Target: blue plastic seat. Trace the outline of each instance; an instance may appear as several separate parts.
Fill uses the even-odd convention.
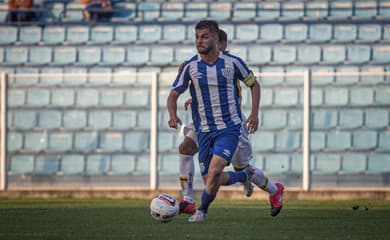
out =
[[[23,143],[23,137],[22,133],[16,132],[9,132],[7,135],[7,151],[10,152],[19,151],[22,149]]]
[[[63,44],[65,40],[65,26],[60,26],[62,25],[56,26],[52,26],[48,25],[43,28],[42,37],[42,41],[44,45],[52,45]]]
[[[67,34],[66,35],[66,43],[69,44],[74,45],[78,45],[83,44],[89,41],[89,32],[90,30],[88,26],[76,25],[74,26],[68,26],[66,30]]]
[[[78,59],[77,64],[80,65],[93,65],[98,64],[101,60],[101,49],[100,47],[92,46],[82,46],[78,48]]]
[[[183,17],[183,21],[193,21],[205,18],[208,16],[208,4],[205,2],[188,2],[184,10],[185,12],[185,16]]]
[[[359,20],[364,19],[364,20],[371,19],[377,16],[378,15],[377,10],[378,4],[377,6],[377,1],[373,0],[360,0],[355,2],[354,14],[354,18]]]
[[[342,131],[332,131],[327,134],[327,150],[330,151],[346,151],[350,149],[351,147],[351,136],[350,132]]]
[[[276,151],[293,151],[298,150],[301,146],[301,140],[300,133],[291,131],[286,132],[282,131],[284,132],[277,132],[276,135],[276,142],[275,147]]]
[[[163,2],[161,6],[161,16],[160,20],[165,21],[177,21],[181,19],[184,15],[184,3],[180,2]]]
[[[258,25],[256,24],[238,24],[240,25],[236,25],[236,35],[234,39],[235,42],[242,43],[254,42],[258,40],[259,36],[259,32]]]
[[[124,146],[124,150],[134,152],[142,152],[146,151],[149,147],[148,141],[149,141],[149,135],[143,132],[132,132],[130,133],[126,133],[125,135]]]
[[[67,175],[82,174],[84,171],[84,155],[72,154],[68,155],[64,155],[61,160],[61,167],[60,171],[65,175]]]
[[[351,109],[348,109],[344,110],[340,110],[339,115],[339,125],[340,129],[353,129],[362,127],[363,123],[363,111],[356,109],[358,110]]]
[[[339,172],[341,168],[341,160],[339,155],[335,154],[317,154],[315,164],[315,168],[314,172],[318,174],[335,174]]]
[[[276,85],[281,83],[284,81],[284,77],[279,75],[277,76],[261,76],[260,79],[261,83],[265,85]],[[276,73],[276,74],[280,73],[284,73],[284,71],[283,67],[263,67],[261,70],[262,73],[267,73],[265,74],[272,73]]]
[[[301,45],[303,46],[299,46],[297,50],[297,63],[306,64],[312,64],[320,62],[321,58],[321,49],[319,46],[311,45]]]
[[[142,155],[137,157],[136,168],[135,174],[144,175],[149,175],[150,173],[150,157],[148,156]]]
[[[162,33],[162,29],[160,25],[141,25],[139,28],[138,42],[141,43],[152,43],[157,42],[161,40]]]
[[[295,89],[280,89],[279,91],[275,91],[274,99],[274,103],[276,107],[296,106],[296,105],[300,104],[298,102],[299,100],[298,95],[298,91]]]
[[[109,155],[106,155],[100,154],[98,155],[88,155],[86,161],[86,174],[91,175],[102,175],[107,173],[109,169],[110,158]]]
[[[345,46],[339,45],[328,45],[330,46],[325,46],[322,48],[322,52],[323,56],[322,63],[333,64],[341,63],[345,61],[346,57],[346,51]]]
[[[235,21],[247,21],[251,20],[256,17],[256,3],[254,2],[235,2],[233,6],[233,13],[232,20]]]
[[[281,16],[280,18],[284,20],[296,20],[300,19],[304,17],[304,11],[305,7],[304,6],[304,2],[300,1],[284,1],[286,2],[282,2],[281,11]]]
[[[220,23],[219,28],[225,31],[227,35],[228,39],[228,43],[230,40],[231,39],[235,39],[235,28],[236,24],[224,23],[226,24],[221,24]]]
[[[125,66],[127,67],[117,67],[113,69],[112,84],[115,86],[126,85],[130,85],[135,84],[136,80],[136,71],[137,71],[135,67],[131,67]]]
[[[350,85],[357,84],[359,81],[359,76],[357,75],[346,75],[342,76],[336,76],[335,81],[336,84],[345,85]],[[340,66],[342,67],[337,67],[335,68],[336,72],[342,74],[342,73],[349,74],[347,73],[357,74],[355,73],[359,72],[359,68],[355,66]]]
[[[2,22],[2,23],[7,21],[8,11],[8,3],[6,2],[1,2],[0,5],[0,22]]]
[[[272,64],[289,64],[294,62],[295,60],[296,54],[296,50],[295,46],[279,45],[281,46],[274,46],[273,49],[273,59]]]
[[[185,41],[186,27],[185,25],[179,24],[168,24],[163,26],[162,38],[161,42],[166,43],[176,43]]]
[[[384,151],[388,152],[390,149],[390,133],[388,132],[380,132],[379,135],[379,141],[378,148],[380,151]]]
[[[114,175],[127,175],[133,173],[135,170],[135,166],[136,160],[134,155],[126,154],[122,154],[118,155],[112,155],[111,160],[111,173]]]
[[[61,127],[62,121],[62,113],[59,111],[53,111],[49,110],[51,111],[45,111],[39,112],[39,116],[38,127],[44,129],[56,129]]]
[[[140,17],[142,21],[152,21],[158,19],[160,16],[160,3],[158,2],[140,2],[138,5],[138,17]]]
[[[121,151],[122,149],[122,144],[123,140],[122,139],[123,137],[121,133],[116,133],[118,132],[112,133],[113,132],[108,132],[106,133],[102,133],[100,136],[100,143],[99,145],[101,150],[105,152],[110,152]]]
[[[311,42],[315,43],[324,42],[330,41],[332,38],[332,26],[329,24],[313,24],[309,26],[309,36],[308,41]]]
[[[86,72],[88,71],[84,68],[78,67],[67,67],[66,69],[65,67],[63,73],[64,71],[63,84],[66,86],[77,86],[85,84],[87,81],[87,77]]]
[[[390,47],[387,45],[377,45],[372,47],[372,62],[376,64],[380,64],[389,63],[390,61]]]
[[[308,67],[301,67],[294,65],[290,66],[287,66],[285,69],[286,74],[297,74],[295,75],[286,75],[285,79],[285,83],[290,86],[297,86],[302,85],[304,80],[304,76],[305,72],[309,72],[309,71]],[[315,102],[313,98],[312,99],[312,103]]]
[[[195,25],[191,24],[189,24],[188,26],[187,24],[186,31],[186,37],[185,42],[187,43],[194,44],[195,42]]]
[[[43,132],[28,132],[24,134],[24,146],[23,150],[27,151],[28,152],[36,152],[43,151],[47,149],[47,143],[48,141],[47,134],[44,130]]]
[[[365,127],[369,129],[378,129],[385,128],[388,126],[389,116],[388,111],[384,109],[369,109],[365,110]]]
[[[91,85],[96,86],[100,86],[107,85],[111,83],[112,73],[112,69],[108,67],[93,67],[89,69],[88,79],[88,83]],[[86,89],[93,97],[91,100],[91,102],[93,101],[97,106],[98,101],[95,97],[96,92],[91,89],[88,90]]]
[[[77,110],[71,110],[67,111],[64,111],[63,116],[63,124],[64,128],[71,129],[81,129],[86,127],[87,122],[86,113],[85,111]]]
[[[61,84],[63,83],[63,68],[59,67],[44,67],[46,68],[41,68],[40,75],[40,84],[48,86],[51,85],[51,86]]]
[[[24,106],[25,104],[25,100],[26,96],[25,90],[19,89],[10,89],[7,95],[7,102],[9,107],[17,107]]]
[[[271,131],[260,131],[262,132],[258,132],[252,135],[251,140],[254,142],[256,142],[256,144],[253,144],[253,151],[257,152],[270,151],[274,150],[275,146],[275,137],[273,132]]]
[[[124,63],[131,65],[141,65],[146,64],[149,60],[149,54],[150,50],[149,47],[145,46],[132,46],[127,48],[127,53],[126,62]]]
[[[161,152],[167,151],[171,151],[176,147],[174,143],[175,143],[175,135],[177,134],[170,132],[163,132],[158,134],[158,150]]]
[[[348,104],[349,102],[348,94],[348,90],[347,88],[343,88],[339,87],[341,88],[325,89],[324,93],[325,95],[325,99],[324,103],[329,106],[344,106]]]
[[[385,44],[386,43],[390,42],[390,24],[382,24],[383,30],[382,40]]]
[[[150,95],[149,89],[130,89],[126,91],[125,100],[125,105],[129,107],[144,107],[149,105],[149,101]]]
[[[45,89],[31,88],[27,90],[26,95],[27,93],[26,102],[26,106],[31,107],[41,107],[46,106],[49,104],[50,98],[50,94],[49,90]]]
[[[112,15],[110,20],[113,22],[128,22],[134,20],[136,16],[137,11],[136,10],[136,4],[133,2],[115,2],[113,6],[115,10]]]
[[[342,168],[341,170],[343,174],[357,174],[364,173],[366,170],[367,162],[367,158],[365,154],[344,154],[342,157]]]
[[[280,17],[281,13],[280,12],[280,2],[271,2],[266,1],[268,2],[261,2],[257,3],[257,13],[256,20],[274,20]]]
[[[284,40],[287,42],[301,42],[306,40],[308,36],[308,28],[306,24],[287,24],[289,25],[285,25],[285,33]]]
[[[389,103],[390,99],[390,92],[389,87],[386,87],[382,88],[376,89],[375,94],[375,103],[379,105],[385,105]]]
[[[351,42],[357,39],[357,29],[356,25],[350,24],[338,24],[334,26],[334,36],[332,40],[334,42],[338,43]]]
[[[41,32],[41,27],[37,26],[23,26],[19,28],[19,42],[24,45],[29,45],[38,44],[41,40],[42,30]]]
[[[80,132],[76,132],[74,136],[74,147],[75,151],[84,152],[90,152],[96,150],[98,147],[98,134],[96,131],[92,131],[84,132],[86,131],[82,131]]]
[[[355,45],[351,45],[347,46],[347,62],[354,64],[360,64],[369,62],[371,57],[371,51],[370,46],[366,45],[362,45],[354,44]]]
[[[79,22],[84,20],[84,14],[83,14],[85,7],[85,5],[81,3],[75,2],[70,2],[65,5],[64,12],[63,12],[60,17],[61,21],[66,22]]]
[[[10,172],[12,172],[14,174],[21,174],[32,173],[34,170],[34,156],[30,155],[15,155],[11,157],[10,162]]]
[[[337,111],[331,110],[314,110],[312,115],[313,119],[312,121],[313,123],[313,129],[317,130],[324,129],[331,129],[337,126],[338,120],[338,115]]]
[[[160,159],[161,164],[160,162],[159,174],[166,175],[177,175],[179,171],[179,164],[177,160],[177,156],[176,156],[173,154],[169,154],[167,155],[163,155]]]
[[[328,12],[328,2],[326,1],[310,1],[306,2],[306,13],[305,17],[308,19],[323,19],[327,17],[328,17],[329,13]]]
[[[43,13],[43,15],[41,18],[41,20],[46,21],[52,21],[54,17],[54,20],[60,20],[64,11],[65,7],[65,3],[64,2],[56,1],[45,1],[43,4],[44,7],[47,11]]]
[[[124,94],[122,90],[123,89],[106,89],[106,90],[101,92],[100,95],[100,104],[105,107],[118,107],[122,105],[123,103],[123,98]]]
[[[138,116],[140,120],[137,125],[137,128],[144,129],[150,129],[151,125],[151,114],[150,110],[146,110],[144,111],[139,111]],[[182,106],[184,105],[182,104],[181,104]]]
[[[367,172],[370,174],[378,174],[389,173],[390,171],[390,161],[389,154],[385,153],[378,153],[370,155],[369,154],[368,164],[368,168]]]
[[[270,111],[265,111],[263,112],[262,125],[265,129],[279,129],[283,128],[287,126],[287,115],[286,111],[280,110],[272,110]]]
[[[231,3],[227,2],[210,2],[209,5],[209,17],[218,21],[221,21],[226,20],[231,18]]]
[[[69,107],[74,106],[75,91],[72,89],[54,89],[52,90],[51,91],[52,96],[51,100],[51,104],[52,106],[61,107]]]
[[[14,79],[13,84],[13,85],[17,87],[20,86],[31,86],[37,84],[39,80],[38,69],[36,68],[22,67],[18,67],[15,72],[18,74]]]
[[[9,65],[14,65],[23,64],[27,62],[28,52],[28,47],[9,47],[5,49],[5,63]]]
[[[378,7],[378,18],[385,19],[390,17],[390,1],[388,0],[380,0],[382,1],[378,1],[379,6]]]
[[[229,53],[233,54],[234,55],[240,57],[245,63],[247,60],[247,47],[244,45],[230,45],[229,48]]]
[[[49,47],[29,47],[29,59],[27,63],[25,64],[34,66],[45,65],[51,63],[52,59],[52,49]]]
[[[266,45],[251,45],[247,47],[251,50],[249,51],[248,52],[248,64],[253,64],[255,65],[269,63],[271,60],[271,47]]]
[[[0,45],[14,44],[17,40],[18,32],[18,28],[15,26],[2,26],[0,29]]]
[[[73,64],[76,62],[77,50],[75,47],[69,47],[57,47],[53,49],[53,60],[52,64],[55,65],[64,65]]]
[[[125,44],[132,43],[136,41],[138,32],[137,26],[129,25],[118,25],[120,26],[116,26],[114,32],[114,43]]]
[[[320,151],[324,149],[325,147],[325,133],[321,131],[311,131],[310,134],[310,150],[313,151]]]
[[[369,43],[374,43],[381,40],[382,29],[380,24],[363,24],[358,26],[358,36],[357,40],[358,42]]]
[[[125,129],[134,128],[136,124],[136,119],[137,115],[135,111],[115,111],[113,114],[112,127],[115,129]]]
[[[113,31],[114,33],[113,27],[108,25],[101,26],[97,25],[99,26],[92,27],[90,31],[91,31],[90,39],[90,43],[95,44],[102,44],[111,42],[113,39]]]
[[[353,2],[349,0],[350,1],[340,0],[335,0],[337,1],[333,1],[329,2],[329,8],[330,10],[329,19],[336,20],[343,20],[351,18],[353,14]]]
[[[354,131],[352,135],[353,141],[353,149],[354,149],[358,151],[364,151],[375,150],[378,145],[377,141],[378,137],[378,135],[376,131],[368,130],[357,130],[359,131]]]
[[[175,59],[174,63],[176,64],[180,64],[184,62],[185,61],[190,60],[188,59],[196,54],[196,48],[195,50],[194,46],[190,46],[184,45],[186,46],[179,46],[175,47],[174,52],[175,50]]]
[[[275,42],[279,41],[283,39],[283,26],[280,24],[266,24],[264,25],[260,25],[260,41],[265,42]]]
[[[315,66],[311,68],[312,74],[312,84],[315,85],[323,85],[330,84],[334,82],[334,76],[332,75],[325,75],[327,74],[331,74],[334,72],[334,68],[333,67],[323,66],[324,67],[320,66],[320,67]],[[325,74],[323,75],[321,77],[321,74]]]
[[[54,132],[49,134],[49,140],[48,147],[49,151],[58,152],[62,152],[71,151],[73,147],[73,138],[72,133],[66,132]]]
[[[165,65],[169,64],[173,62],[173,53],[174,51],[172,47],[168,46],[157,46],[151,48],[151,57],[150,61],[152,65],[157,65],[155,66],[161,65]]]
[[[267,175],[277,174],[281,174],[286,173],[289,169],[289,158],[288,154],[273,154],[271,155],[266,155],[264,159],[265,168],[264,171],[265,171]]]
[[[102,60],[101,64],[104,65],[118,65],[124,62],[125,61],[125,57],[126,49],[123,47],[106,47],[102,49]]]
[[[382,83],[384,80],[384,76],[382,75],[378,75],[375,73],[379,72],[383,72],[384,70],[383,66],[379,65],[364,65],[366,66],[362,66],[360,71],[363,72],[367,73],[366,74],[361,76],[360,78],[360,82],[365,85],[374,85],[380,83]],[[370,75],[370,73],[373,73],[373,75]]]

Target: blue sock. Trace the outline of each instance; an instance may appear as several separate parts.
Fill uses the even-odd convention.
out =
[[[229,175],[229,179],[227,183],[226,184],[222,184],[226,186],[234,184],[238,182],[245,182],[247,179],[247,174],[243,171],[241,171],[235,172],[230,171],[226,173],[230,174]]]
[[[214,200],[216,198],[216,194],[208,194],[205,189],[202,193],[201,198],[201,204],[198,208],[198,210],[200,210],[207,214],[209,206]]]

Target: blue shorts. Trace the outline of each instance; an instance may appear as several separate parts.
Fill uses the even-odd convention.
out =
[[[199,153],[198,158],[201,174],[203,176],[207,174],[213,154],[217,155],[225,159],[229,163],[230,163],[236,150],[239,140],[241,123],[233,127],[210,132],[198,132],[199,149]]]

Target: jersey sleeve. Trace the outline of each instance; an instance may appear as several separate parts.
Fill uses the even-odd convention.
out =
[[[249,87],[253,86],[254,83],[255,85],[256,79],[256,78],[253,73],[243,61],[239,58],[237,58],[235,62],[235,66],[237,71],[237,78],[244,82],[245,85]]]
[[[190,79],[189,70],[189,66],[187,63],[182,70],[183,71],[180,71],[176,78],[176,79],[172,85],[172,89],[181,94],[188,88]]]

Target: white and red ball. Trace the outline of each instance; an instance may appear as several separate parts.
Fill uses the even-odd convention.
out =
[[[164,222],[168,222],[172,220],[178,215],[179,211],[179,202],[172,196],[168,194],[164,193],[163,193],[153,198],[150,204],[151,215],[153,219]]]

